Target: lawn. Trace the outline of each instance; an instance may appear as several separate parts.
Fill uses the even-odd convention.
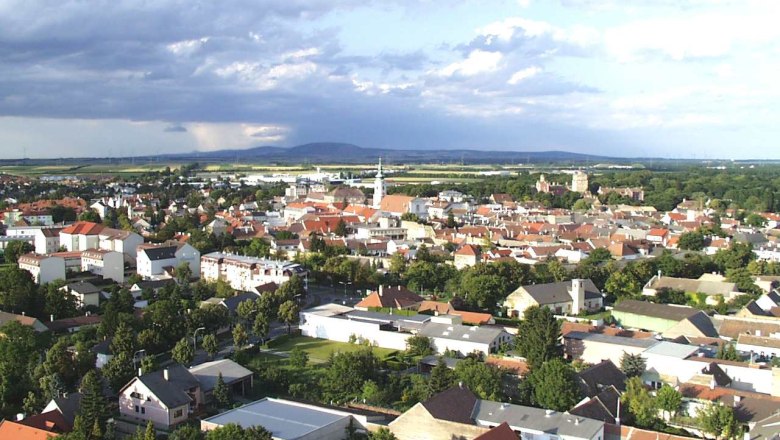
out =
[[[274,346],[274,350],[286,352],[297,346],[307,352],[312,362],[326,362],[331,352],[352,352],[364,347],[358,344],[353,344],[300,336],[295,336],[284,341],[278,345]],[[379,358],[383,358],[397,351],[392,349],[373,347],[374,352]]]

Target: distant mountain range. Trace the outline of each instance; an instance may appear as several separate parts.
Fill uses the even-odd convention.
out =
[[[559,151],[535,151],[531,152],[515,151],[491,151],[460,149],[456,150],[439,149],[435,150],[418,150],[367,148],[345,143],[311,143],[288,148],[265,146],[239,150],[232,149],[204,152],[197,152],[167,155],[161,157],[180,160],[233,161],[284,163],[316,162],[323,163],[375,163],[379,157],[390,163],[450,163],[454,162],[475,163],[516,163],[609,161],[625,162],[631,160],[626,158],[616,158]]]

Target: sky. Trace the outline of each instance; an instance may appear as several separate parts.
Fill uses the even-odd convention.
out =
[[[353,143],[368,148],[431,149],[457,148],[530,151],[555,150],[628,157],[780,159],[780,1],[679,0],[245,0],[0,0],[0,158],[117,157],[263,146],[290,146],[321,141]]]

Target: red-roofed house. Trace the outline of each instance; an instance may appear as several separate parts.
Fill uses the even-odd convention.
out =
[[[476,246],[469,244],[464,245],[454,253],[454,264],[457,269],[462,269],[466,267],[474,266],[479,262],[481,253],[479,249]]]
[[[367,310],[371,308],[415,309],[424,299],[413,292],[402,286],[384,286],[380,285],[378,291],[372,293],[355,305],[355,308],[361,310]]]
[[[20,423],[7,420],[0,422],[0,440],[46,440],[53,437],[57,437],[59,434],[33,427],[24,425]]]

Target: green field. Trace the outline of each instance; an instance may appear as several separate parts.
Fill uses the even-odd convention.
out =
[[[331,353],[336,352],[354,352],[364,347],[358,344],[353,344],[300,336],[296,336],[285,340],[278,345],[273,346],[274,350],[282,352],[289,352],[293,347],[297,346],[308,353],[312,362],[325,362]],[[397,350],[375,347],[373,347],[374,353],[380,358],[384,358],[390,354],[396,352]]]

